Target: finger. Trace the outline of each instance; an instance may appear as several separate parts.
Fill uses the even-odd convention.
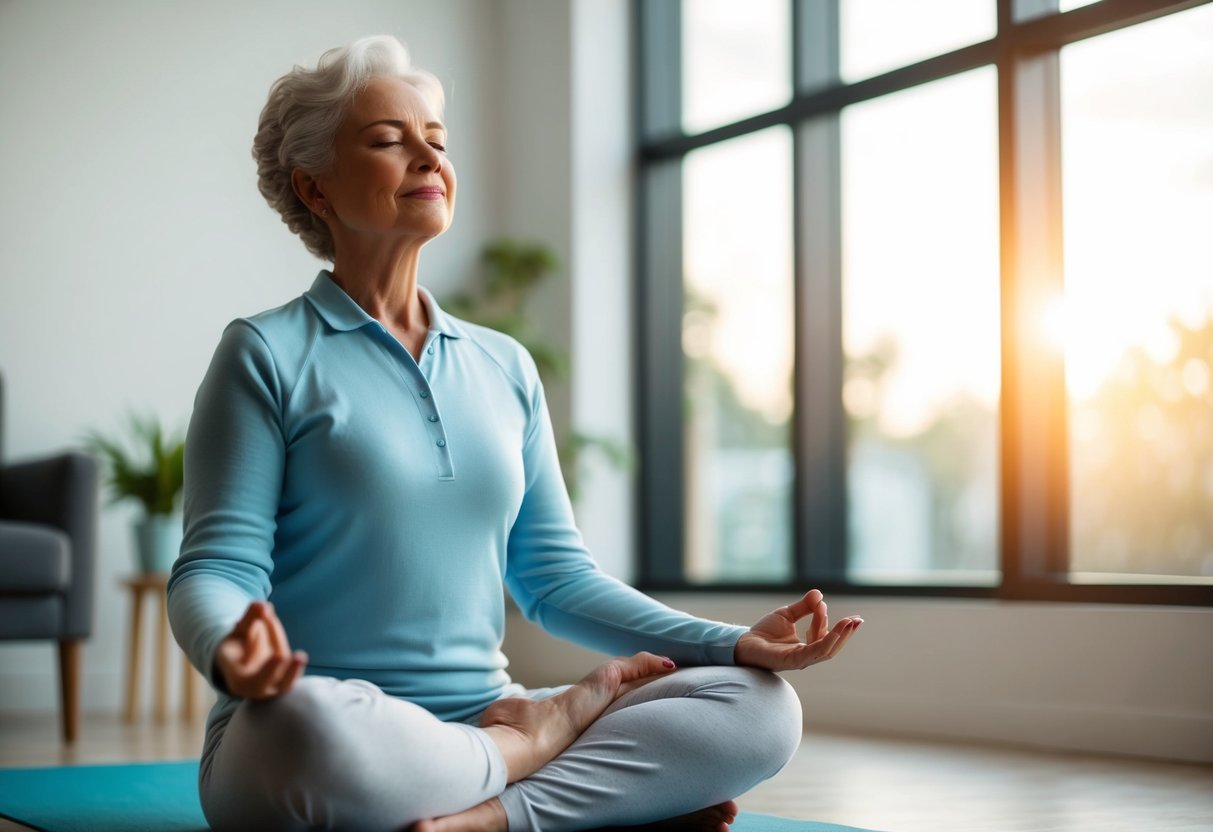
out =
[[[845,643],[852,630],[852,626],[850,620],[844,620],[838,624],[836,633],[832,633],[829,645],[825,650],[823,656],[823,660],[827,660],[834,657]]]
[[[274,669],[272,656],[247,667],[235,667],[230,670],[227,676],[228,685],[231,692],[238,696],[255,699],[264,697],[265,681]]]
[[[266,635],[266,622],[258,619],[245,628],[244,634],[231,634],[220,644],[221,652],[232,665],[242,668],[251,673],[256,671],[269,653]]]
[[[301,651],[297,651],[292,657],[287,666],[287,670],[279,680],[276,687],[276,693],[280,695],[285,693],[290,690],[293,685],[302,674],[307,662],[307,655]]]
[[[265,602],[259,601],[255,601],[250,603],[242,617],[233,628],[230,635],[234,635],[244,638],[254,622],[261,619]]]
[[[823,600],[823,595],[818,589],[811,589],[802,598],[784,607],[780,611],[793,621],[797,621],[812,613]]]
[[[668,673],[675,669],[675,663],[670,659],[647,652],[640,652],[630,657],[622,658],[615,660],[620,663],[621,681],[626,682],[650,676]]]
[[[803,669],[825,659],[819,644],[802,644],[788,649],[781,658],[781,670]]]
[[[862,623],[862,619],[856,618],[847,619],[847,626],[842,635],[830,650],[826,658],[831,658],[842,650],[846,643],[857,630]]]
[[[307,654],[301,650],[297,650],[285,659],[277,678],[271,679],[269,685],[270,693],[277,695],[285,694],[294,685],[296,680],[303,672],[303,668],[307,666]]]
[[[803,669],[814,662],[814,649],[809,645],[803,644],[793,646],[788,645],[786,650],[782,651],[775,660],[776,667],[770,669],[779,670]]]
[[[277,696],[285,691],[284,685],[285,681],[294,671],[295,660],[294,656],[279,657],[274,656],[274,669],[264,681],[263,691],[268,696]]]
[[[241,665],[238,661],[228,664],[221,664],[221,670],[228,690],[233,694],[239,696],[246,696],[250,690],[250,681],[261,666],[254,667]]]
[[[828,606],[823,600],[815,609],[808,633],[806,633],[806,641],[810,643],[819,641],[826,636],[829,628],[828,623]]]
[[[845,634],[847,627],[846,620],[840,622],[824,637],[813,644],[818,648],[819,660],[823,661],[829,658],[833,649],[840,638]]]
[[[854,619],[844,619],[836,624],[834,629],[820,639],[794,647],[790,647],[780,658],[785,665],[779,669],[802,669],[814,664],[828,660],[840,650],[842,645],[857,626]]]
[[[276,655],[290,657],[292,652],[283,626],[272,606],[267,604],[267,608],[264,616],[268,626],[270,645]]]
[[[246,681],[247,692],[246,697],[256,699],[270,696],[275,682],[288,667],[290,659],[276,655],[268,657],[263,666]]]
[[[855,623],[852,621],[848,621],[840,636],[835,642],[826,655],[827,659],[832,658],[842,650],[846,643],[853,634],[855,630]]]

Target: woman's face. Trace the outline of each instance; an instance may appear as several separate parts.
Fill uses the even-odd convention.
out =
[[[422,93],[401,79],[382,77],[373,80],[357,95],[335,138],[333,168],[315,179],[329,211],[328,220],[336,238],[352,236],[372,243],[374,238],[413,238],[427,241],[445,231],[453,218],[456,190],[456,175],[445,151],[447,133]]]

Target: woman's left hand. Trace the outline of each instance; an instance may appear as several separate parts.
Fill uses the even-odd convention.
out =
[[[827,606],[820,591],[814,589],[792,604],[778,608],[765,616],[737,641],[734,653],[734,661],[737,665],[763,668],[775,671],[799,669],[830,659],[840,651],[847,641],[864,621],[857,615],[842,619],[830,630],[828,626]],[[810,614],[812,618],[803,643],[797,635],[796,623]]]

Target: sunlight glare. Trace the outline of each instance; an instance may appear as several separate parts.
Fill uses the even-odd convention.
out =
[[[1045,342],[1056,350],[1064,353],[1069,346],[1070,318],[1070,311],[1064,295],[1057,295],[1046,302],[1040,316],[1040,327],[1042,336]]]
[[[1178,338],[1164,319],[1143,319],[1137,306],[1123,299],[1114,305],[1106,297],[1102,306],[1075,301],[1072,292],[1054,296],[1043,304],[1038,316],[1039,338],[1050,348],[1064,357],[1067,391],[1073,400],[1089,400],[1116,373],[1127,353],[1140,347],[1156,364],[1164,365],[1173,360],[1179,349]],[[1193,371],[1193,384],[1200,384]]]

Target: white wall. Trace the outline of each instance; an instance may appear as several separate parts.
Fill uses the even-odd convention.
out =
[[[545,337],[566,351],[571,343],[568,315],[571,281],[569,270],[572,245],[569,211],[571,197],[570,166],[571,154],[569,60],[569,5],[551,0],[510,0],[502,6],[496,53],[499,72],[499,99],[502,110],[501,129],[498,135],[498,168],[501,186],[497,208],[502,232],[517,239],[541,241],[551,248],[562,268],[529,303],[528,311],[534,319],[543,321]],[[568,425],[569,409],[567,384],[549,381],[546,391],[554,423],[559,427]]]
[[[481,244],[499,231],[495,37],[497,4],[490,1],[351,0],[340,4],[278,0],[167,3],[145,0],[97,3],[18,0],[0,3],[0,248],[5,262],[0,282],[0,365],[7,387],[6,459],[54,451],[74,442],[87,428],[116,429],[128,408],[149,409],[184,428],[198,384],[224,325],[233,318],[283,303],[306,289],[320,267],[258,194],[250,146],[270,82],[297,63],[313,63],[322,50],[382,31],[405,39],[419,65],[433,70],[447,86],[450,148],[461,181],[458,214],[453,230],[426,249],[421,281],[441,293],[472,274]],[[115,583],[132,569],[129,507],[114,507],[103,512],[95,631],[85,651],[84,709],[114,709],[120,702],[128,608]],[[47,643],[0,644],[0,710],[45,708],[56,701],[54,649]]]
[[[536,306],[549,332],[574,352],[572,385],[549,392],[554,411],[608,436],[630,436],[629,187],[628,29],[625,0],[345,3],[338,13],[327,5],[211,3],[199,8],[129,3],[87,4],[0,3],[0,183],[0,237],[8,266],[0,280],[0,363],[9,378],[10,457],[54,450],[89,426],[112,427],[127,405],[146,405],[182,422],[221,326],[231,317],[279,303],[303,290],[317,267],[259,199],[247,150],[266,86],[287,66],[368,31],[396,31],[448,85],[452,149],[461,177],[459,217],[452,232],[433,245],[424,270],[432,286],[453,285],[471,273],[480,242],[502,233],[533,237],[553,246],[567,266],[568,282],[551,288]],[[1213,762],[1213,610],[866,598],[830,598],[834,614],[862,613],[868,621],[840,658],[792,677],[804,700],[807,724],[1033,743],[1050,746]],[[86,709],[113,709],[119,702],[125,606],[113,583],[130,565],[126,511],[105,512],[97,631],[87,651]],[[598,467],[577,510],[586,540],[613,573],[627,575],[632,559],[632,477]],[[506,643],[517,678],[531,685],[569,681],[597,658],[556,644],[515,616]],[[55,701],[51,648],[0,645],[0,711],[44,707]],[[663,600],[708,617],[747,624],[788,598],[672,596]],[[182,33],[183,43],[158,47],[145,41],[164,33]],[[33,72],[25,68],[54,51],[63,53]],[[291,25],[273,25],[274,12],[286,9]]]
[[[570,70],[572,102],[571,218],[573,291],[570,299],[571,347],[574,369],[571,380],[571,421],[581,431],[634,446],[632,378],[634,334],[632,323],[632,175],[634,170],[631,122],[631,65],[627,3],[616,0],[583,0],[572,5]],[[588,545],[608,572],[627,581],[633,574],[634,496],[631,473],[616,470],[599,455],[587,454],[579,483],[578,520]]]
[[[533,301],[530,310],[549,339],[570,353],[575,370],[567,382],[550,383],[546,392],[558,433],[573,425],[582,431],[628,444],[632,441],[630,362],[631,209],[630,58],[628,47],[628,3],[623,0],[511,0],[501,20],[498,54],[502,128],[498,145],[501,231],[511,236],[547,242],[563,265],[560,273]],[[596,453],[584,454],[576,512],[582,533],[605,570],[626,580],[632,574],[632,496],[629,473],[615,469]]]

